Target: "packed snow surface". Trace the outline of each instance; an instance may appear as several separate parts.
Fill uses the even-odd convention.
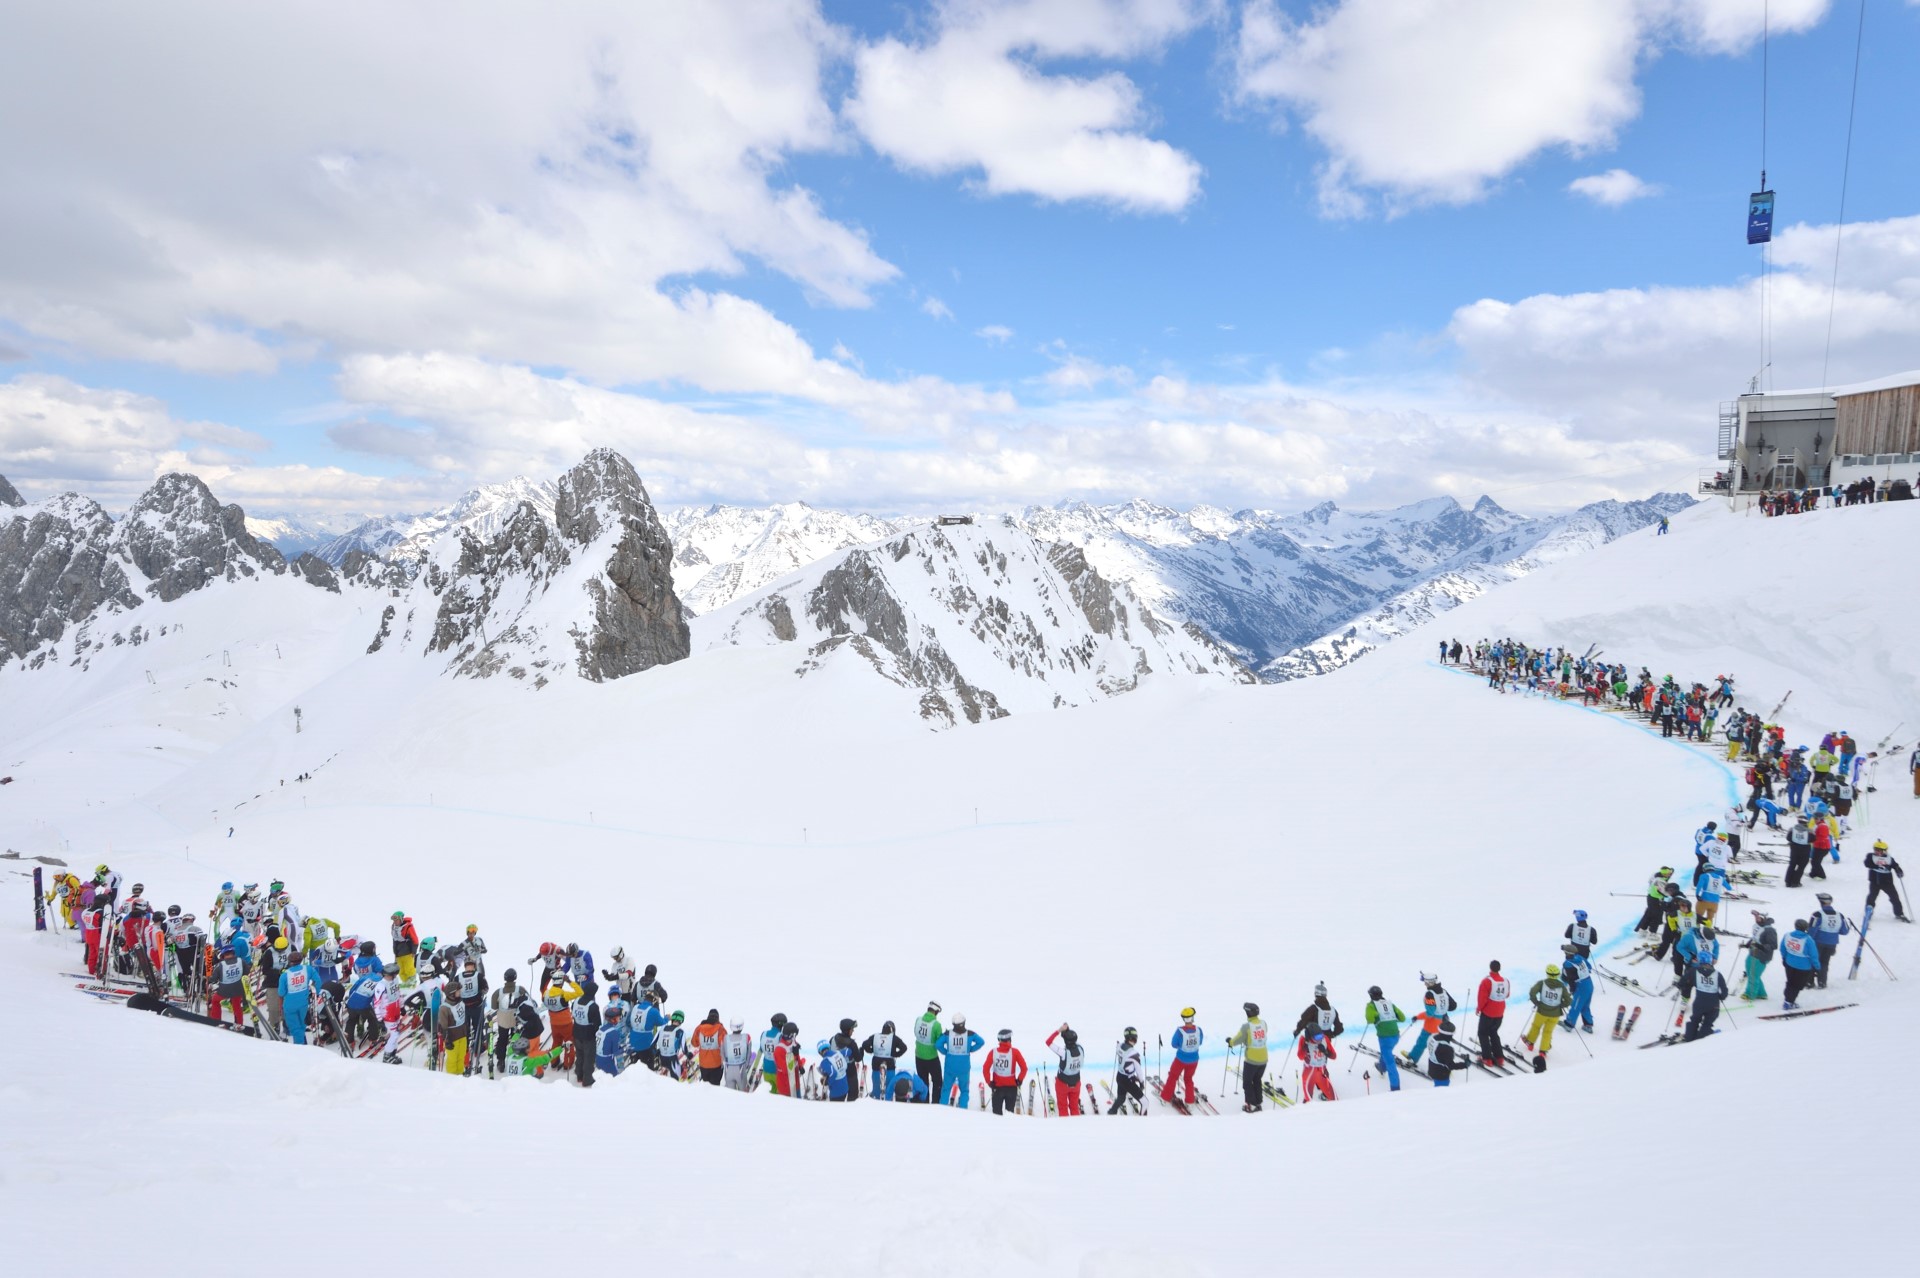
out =
[[[654,963],[688,1017],[791,1015],[810,1044],[844,1016],[905,1026],[933,997],[986,1035],[1008,1026],[1031,1062],[1062,1019],[1081,1029],[1095,1065],[1129,1023],[1154,1047],[1189,1003],[1217,1046],[1254,999],[1282,1038],[1320,979],[1356,1033],[1369,983],[1411,1011],[1426,968],[1464,1002],[1494,956],[1525,986],[1553,958],[1573,907],[1591,910],[1614,952],[1655,865],[1690,865],[1691,832],[1737,797],[1731,768],[1620,716],[1491,691],[1433,661],[1443,634],[1565,644],[1687,679],[1734,673],[1745,705],[1780,712],[1794,743],[1835,729],[1911,745],[1920,717],[1910,569],[1920,503],[1762,520],[1705,507],[1487,593],[1362,662],[1323,678],[1266,687],[1184,679],[1080,708],[929,733],[897,703],[909,693],[841,664],[795,680],[787,645],[718,648],[605,685],[566,680],[531,698],[503,684],[438,678],[422,661],[360,661],[368,624],[282,577],[182,597],[177,631],[76,667],[1,674],[0,842],[12,850],[113,867],[203,914],[219,882],[285,878],[297,903],[372,936],[395,907],[445,939],[478,922],[501,968],[555,939]],[[1913,1055],[1915,1001],[1874,966],[1803,1001],[1864,1006],[1802,1021],[1761,1023],[1738,1011],[1709,1042],[1646,1052],[1666,1004],[1650,1004],[1634,1044],[1559,1039],[1546,1076],[1499,1079],[1469,1071],[1440,1093],[1415,1078],[1396,1096],[1336,1062],[1341,1103],[1221,1119],[1056,1124],[914,1107],[786,1104],[627,1073],[593,1088],[461,1080],[378,1066],[137,1015],[76,993],[77,944],[27,931],[23,866],[6,863],[0,973],[17,1026],[0,1049],[0,1213],[21,1266],[61,1270],[78,1238],[112,1256],[206,1224],[271,1230],[363,1186],[367,1203],[337,1235],[385,1268],[509,1254],[516,1221],[541,1255],[603,1221],[608,1258],[671,1252],[674,1264],[803,1273],[1177,1275],[1356,1265],[1583,1274],[1753,1271],[1831,1240],[1856,1273],[1906,1272],[1899,1205],[1919,1189],[1902,1061]],[[1914,857],[1920,822],[1901,756],[1884,761],[1830,886],[1857,918],[1870,836]],[[1896,973],[1920,972],[1920,942],[1882,910],[1871,937]],[[1746,564],[1804,597],[1776,607]],[[1784,927],[1806,895],[1765,888]],[[1220,1100],[1223,1060],[1210,1054],[1198,1078]],[[1809,1152],[1823,1131],[1841,1142],[1840,1163]],[[556,1215],[537,1191],[564,1185]]]

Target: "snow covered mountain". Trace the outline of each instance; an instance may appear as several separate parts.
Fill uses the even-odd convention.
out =
[[[1638,503],[1601,502],[1561,516],[1535,519],[1507,511],[1485,496],[1468,510],[1451,498],[1435,498],[1387,511],[1343,511],[1330,502],[1292,515],[1198,507],[1183,513],[1139,501],[1102,508],[1080,503],[1030,508],[1018,518],[1038,539],[1078,545],[1103,577],[1126,583],[1150,606],[1168,616],[1194,622],[1271,680],[1316,673],[1350,659],[1354,648],[1384,641],[1414,621],[1560,557],[1589,549],[1693,504],[1684,494],[1662,494]],[[1362,639],[1357,619],[1382,615],[1369,642]]]
[[[695,620],[696,648],[793,644],[801,650],[795,673],[804,679],[831,668],[865,670],[917,698],[920,717],[941,726],[995,719],[1016,711],[1081,705],[1135,690],[1145,681],[1193,677],[1252,683],[1252,675],[1198,628],[1156,618],[1127,588],[1103,579],[1075,546],[1042,546],[1010,518],[971,526],[910,528],[877,545],[838,553],[754,595]]]
[[[424,561],[434,543],[451,530],[467,530],[484,540],[494,539],[517,514],[521,504],[529,504],[543,517],[552,519],[557,495],[555,483],[517,477],[503,483],[476,487],[452,505],[422,514],[386,516],[366,520],[344,533],[324,540],[315,549],[315,554],[336,567],[343,564],[349,552],[358,550],[389,562],[416,565]]]
[[[663,511],[663,521],[674,546],[675,589],[691,614],[704,614],[758,590],[777,579],[840,550],[877,542],[925,520],[887,519],[869,515],[815,509],[801,502],[758,508],[717,505]]]
[[[258,540],[271,544],[290,560],[306,552],[315,550],[341,535],[347,526],[345,521],[328,519],[308,519],[292,516],[258,515],[248,514],[245,521],[248,532]]]

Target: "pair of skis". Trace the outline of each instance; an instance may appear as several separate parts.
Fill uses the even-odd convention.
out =
[[[1626,1004],[1622,1003],[1618,1006],[1611,1036],[1615,1041],[1625,1041],[1630,1037],[1642,1012],[1641,1005],[1635,1005],[1629,1018]]]

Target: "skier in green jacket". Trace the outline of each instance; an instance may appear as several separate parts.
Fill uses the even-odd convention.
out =
[[[1384,996],[1381,987],[1375,985],[1368,989],[1369,1001],[1364,1013],[1365,1019],[1376,1035],[1382,1069],[1388,1080],[1391,1092],[1400,1090],[1400,1079],[1395,1053],[1400,1035],[1407,1018],[1402,1010]]]
[[[1560,1016],[1564,1014],[1570,1000],[1570,990],[1560,978],[1559,964],[1548,964],[1544,978],[1533,985],[1529,992],[1529,999],[1534,1008],[1534,1014],[1528,1030],[1522,1040],[1528,1048],[1536,1050],[1542,1062],[1550,1049],[1553,1030]]]
[[[1240,1047],[1243,1051],[1241,1071],[1244,1097],[1243,1111],[1251,1113],[1262,1111],[1262,1079],[1269,1059],[1268,1044],[1268,1024],[1260,1017],[1258,1004],[1248,1002],[1243,1005],[1247,1019],[1240,1028],[1228,1041],[1229,1048]]]
[[[914,1026],[915,1067],[917,1076],[928,1084],[929,1094],[936,1102],[943,1097],[942,1065],[937,1045],[944,1032],[938,1018],[942,1007],[936,1002],[929,1001],[927,1010]]]

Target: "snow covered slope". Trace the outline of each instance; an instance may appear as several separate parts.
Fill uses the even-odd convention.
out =
[[[830,666],[851,664],[919,697],[920,717],[941,726],[999,718],[1016,711],[1068,707],[1134,691],[1145,681],[1201,676],[1245,682],[1252,676],[1200,630],[1160,621],[1126,590],[1102,579],[1073,546],[1042,547],[1009,519],[977,525],[913,528],[875,546],[843,552],[695,622],[699,647],[797,645],[798,674],[804,677]]]
[[[764,587],[775,580],[841,550],[877,542],[926,520],[884,519],[870,515],[822,510],[797,502],[757,509],[718,505],[663,511],[662,519],[674,547],[675,591],[693,615],[705,614]]]
[[[1526,984],[1554,957],[1571,907],[1591,909],[1610,942],[1630,925],[1649,868],[1684,862],[1695,826],[1723,812],[1735,779],[1726,766],[1614,715],[1489,691],[1429,660],[1442,629],[1564,642],[1692,675],[1730,670],[1759,705],[1795,691],[1782,717],[1795,741],[1837,726],[1873,742],[1917,709],[1910,645],[1920,611],[1899,559],[1920,535],[1920,503],[1766,521],[1705,509],[1531,574],[1331,677],[1258,687],[1212,678],[1153,681],[1135,695],[938,734],[895,712],[906,692],[841,660],[796,680],[792,645],[719,646],[611,683],[562,680],[536,698],[494,682],[421,678],[423,662],[365,661],[326,593],[275,577],[289,610],[221,611],[234,590],[183,595],[183,638],[0,682],[2,846],[87,867],[104,858],[166,900],[202,909],[221,880],[285,878],[299,903],[374,936],[395,907],[444,938],[477,921],[502,966],[557,938],[658,963],[676,1006],[764,1022],[778,1008],[820,1038],[842,1017],[905,1023],[933,997],[986,1033],[1007,1025],[1031,1061],[1063,1018],[1083,1030],[1097,1067],[1123,1024],[1142,1027],[1151,1058],[1182,1004],[1196,1005],[1211,1039],[1200,1081],[1221,1096],[1223,1040],[1249,998],[1284,1032],[1319,979],[1355,1027],[1368,983],[1411,1007],[1424,968],[1464,999],[1490,956]],[[1735,1185],[1751,1165],[1800,1166],[1810,1124],[1846,1133],[1848,1174],[1872,1190],[1823,1197],[1817,1224],[1864,1274],[1905,1272],[1903,1238],[1884,1213],[1919,1189],[1905,1119],[1919,1003],[1869,962],[1859,981],[1806,999],[1866,1006],[1801,1022],[1762,1024],[1737,1011],[1716,1039],[1672,1051],[1562,1042],[1545,1077],[1463,1076],[1444,1094],[1414,1079],[1396,1096],[1338,1062],[1340,1103],[1222,1120],[1050,1123],[878,1105],[808,1106],[624,1075],[592,1089],[449,1079],[227,1036],[98,1004],[72,990],[73,944],[27,933],[18,865],[0,865],[0,984],[29,1033],[0,1037],[0,1214],[21,1267],[60,1271],[78,1235],[110,1254],[150,1243],[188,1185],[242,1220],[337,1196],[344,1168],[368,1185],[432,1185],[419,1213],[367,1212],[353,1238],[395,1267],[444,1264],[448,1240],[527,1213],[528,1157],[568,1177],[567,1220],[627,1222],[638,1199],[678,1261],[707,1269],[1113,1277],[1245,1273],[1256,1245],[1305,1270],[1367,1263],[1384,1227],[1433,1272],[1481,1272],[1493,1248],[1551,1274],[1753,1272],[1805,1251],[1808,1218],[1769,1210],[1706,1226],[1708,1261],[1683,1222],[1673,1245],[1631,1248],[1651,1203],[1671,1202],[1673,1163],[1650,1153],[1672,1122],[1710,1110],[1714,1138],[1688,1157]],[[1856,828],[1920,846],[1920,806],[1883,775]],[[1763,562],[1784,581],[1819,583],[1821,608],[1782,620],[1727,563]],[[1872,939],[1896,972],[1920,968],[1920,930],[1876,922]],[[1007,553],[1006,589],[1044,576],[985,526],[948,539]],[[1830,881],[1844,903],[1861,897],[1856,837]],[[1806,897],[1770,888],[1782,913]]]

